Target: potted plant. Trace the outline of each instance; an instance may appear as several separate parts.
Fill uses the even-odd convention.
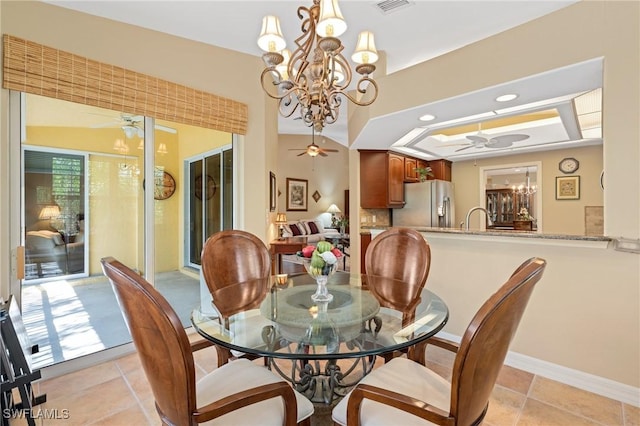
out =
[[[417,167],[413,170],[418,174],[418,178],[420,182],[422,182],[426,181],[428,177],[433,177],[434,175],[432,172],[432,168],[430,167]]]
[[[340,232],[340,234],[345,234],[348,226],[349,222],[348,218],[344,216],[338,219],[337,220],[337,226]]]

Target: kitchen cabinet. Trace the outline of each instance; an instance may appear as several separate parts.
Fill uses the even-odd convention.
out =
[[[406,182],[419,182],[419,176],[416,170],[418,162],[417,158],[409,157],[404,156],[404,167],[405,171],[404,180]]]
[[[428,161],[428,166],[432,168],[433,176],[428,178],[429,180],[436,179],[448,181],[451,181],[451,161],[443,159],[438,160]]]
[[[359,150],[360,156],[360,206],[363,208],[400,208],[404,206],[405,156],[388,151],[376,150]]]

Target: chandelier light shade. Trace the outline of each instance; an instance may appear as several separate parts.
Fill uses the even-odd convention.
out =
[[[338,37],[346,32],[347,25],[340,11],[337,0],[321,0],[320,5],[320,14],[316,28],[316,33],[321,37]]]
[[[287,118],[298,112],[304,123],[319,133],[326,125],[334,123],[338,118],[342,96],[358,106],[368,106],[376,100],[378,93],[378,87],[371,75],[376,69],[374,64],[378,58],[373,33],[365,31],[360,34],[356,50],[352,57],[353,61],[358,64],[354,69],[360,76],[354,89],[359,93],[355,97],[348,92],[353,76],[352,68],[342,53],[344,46],[338,37],[346,31],[347,25],[338,6],[338,0],[313,0],[311,7],[298,6],[298,16],[302,21],[300,28],[302,33],[295,41],[295,48],[292,53],[286,49],[286,42],[282,34],[278,18],[271,15],[263,17],[262,28],[258,41],[259,47],[265,52],[262,57],[266,65],[261,75],[261,84],[267,95],[279,101],[279,113]]]
[[[370,31],[362,31],[359,36],[358,41],[355,52],[352,56],[353,61],[359,64],[370,64],[374,63],[378,60],[378,56],[377,51],[375,47],[374,36]]]
[[[286,42],[282,34],[279,19],[275,16],[270,15],[263,18],[262,28],[258,43],[259,47],[266,52],[277,52],[282,50],[286,47]]]

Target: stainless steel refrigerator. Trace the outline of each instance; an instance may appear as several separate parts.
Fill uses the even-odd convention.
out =
[[[393,209],[393,226],[399,226],[424,227],[455,227],[454,221],[455,217],[454,188],[452,183],[448,181],[438,180],[428,180],[430,181],[415,183],[405,183],[404,188],[405,204],[403,208],[399,209]]]

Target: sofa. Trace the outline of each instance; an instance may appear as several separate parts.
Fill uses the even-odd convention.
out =
[[[79,232],[74,238],[72,242],[65,244],[63,237],[59,232],[47,230],[35,230],[26,232],[25,247],[25,260],[27,264],[36,264],[37,272],[38,277],[44,277],[44,272],[42,266],[43,263],[56,262],[61,272],[67,274],[74,273],[83,272],[84,268],[84,237],[83,232]]]
[[[283,237],[305,237],[308,243],[312,244],[325,239],[329,236],[339,236],[340,234],[337,229],[325,228],[321,221],[310,219],[300,219],[302,220],[290,221],[283,225]]]

